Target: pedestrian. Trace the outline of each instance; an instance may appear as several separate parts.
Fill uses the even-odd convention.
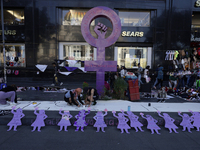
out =
[[[174,90],[176,90],[177,85],[178,81],[178,79],[173,71],[171,74],[170,72],[169,81],[169,87]],[[173,89],[172,87],[173,84]]]
[[[142,80],[141,80],[143,69],[140,65],[140,63],[138,63],[138,71],[137,69],[138,77],[138,84],[140,88],[140,84],[143,84]]]
[[[158,70],[160,66],[160,64],[158,64],[157,67],[157,69],[156,69],[154,74],[153,77],[155,80],[153,87],[154,88],[158,81],[157,77],[158,75]]]
[[[144,71],[144,77],[146,81],[146,83],[149,83],[150,81],[150,76],[149,72],[150,66],[146,66],[146,69]]]
[[[80,93],[81,95],[82,89],[80,88],[78,88],[74,90],[67,90],[69,91],[65,92],[64,97],[65,103],[66,101],[69,105],[73,105],[73,104],[79,107],[80,107],[80,104],[84,105],[84,104],[81,100]],[[77,100],[78,98],[78,102]]]
[[[191,72],[188,67],[185,72],[186,80],[186,86],[189,87],[189,83],[191,75]]]
[[[12,102],[9,104],[13,105],[17,103],[17,96],[16,92],[17,88],[15,85],[10,85],[12,86],[8,86],[6,87],[1,89],[0,92],[0,104],[5,105],[7,104],[7,100],[9,100]]]
[[[120,77],[121,77],[120,73],[121,69],[120,71],[119,65],[117,65],[117,71],[115,73],[115,79],[119,78]]]
[[[160,83],[162,89],[163,79],[163,67],[160,66],[158,69],[158,73],[157,80],[158,82],[155,84],[154,89],[156,89],[156,88]]]
[[[58,64],[54,62],[52,64],[54,68],[54,75],[53,80],[53,84],[50,85],[54,86],[58,84],[63,85],[63,81],[62,83],[58,78],[58,74],[59,72],[58,68]]]
[[[125,78],[126,72],[127,72],[124,65],[123,67],[122,65],[121,69],[120,74],[122,78]]]
[[[96,88],[90,87],[85,87],[83,90],[83,92],[86,96],[85,101],[85,105],[88,105],[90,107],[93,101],[93,105],[96,105],[97,102],[95,101],[99,99],[99,95]]]

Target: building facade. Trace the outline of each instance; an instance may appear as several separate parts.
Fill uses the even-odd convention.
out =
[[[35,65],[40,64],[44,64],[48,65],[48,69],[51,69],[51,65],[54,59],[79,60],[76,64],[69,64],[69,67],[84,67],[84,61],[96,59],[96,48],[86,43],[81,33],[81,21],[89,9],[98,6],[105,6],[111,8],[119,15],[122,25],[121,34],[116,43],[106,49],[106,60],[116,60],[119,66],[124,66],[129,69],[137,68],[137,62],[144,68],[148,65],[155,70],[158,63],[167,68],[169,62],[165,60],[166,50],[190,50],[195,47],[200,47],[200,0],[194,0],[127,0],[123,1],[119,0],[88,0],[86,1],[78,0],[9,0],[4,0],[4,19],[6,58],[7,68],[14,71],[19,70],[20,72],[19,76],[31,76],[35,69]],[[93,30],[95,25],[99,22],[105,24],[108,28],[106,36],[108,37],[112,31],[112,24],[108,19],[100,17],[93,20],[90,27],[92,35],[96,37]],[[3,69],[3,50],[1,41],[0,50],[0,68]],[[1,35],[0,40],[2,41]]]

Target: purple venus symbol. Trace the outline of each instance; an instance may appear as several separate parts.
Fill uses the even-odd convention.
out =
[[[105,71],[116,71],[117,63],[116,61],[105,61],[105,48],[110,46],[115,43],[120,35],[121,31],[121,24],[120,19],[116,13],[111,9],[107,7],[102,6],[98,6],[89,10],[85,15],[82,21],[81,26],[81,31],[84,38],[89,44],[97,48],[97,60],[95,61],[85,61],[85,70],[88,71],[96,71],[96,88],[100,96],[102,92],[104,87],[105,73]],[[108,38],[104,38],[107,32],[107,27],[101,23],[99,23],[95,26],[94,30],[98,37],[97,39],[92,36],[90,32],[90,25],[93,20],[94,19],[98,17],[104,17],[110,20],[112,24],[113,28],[113,30],[111,34]]]

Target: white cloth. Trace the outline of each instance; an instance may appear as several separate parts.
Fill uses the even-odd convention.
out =
[[[77,60],[66,60],[69,64],[70,67],[73,67],[77,62]]]
[[[48,65],[41,65],[37,64],[39,65],[35,65],[40,71],[44,72],[46,69]]]
[[[86,73],[87,71],[86,72],[84,67],[79,67],[79,69]]]
[[[67,75],[71,74],[73,72],[59,72],[60,74]]]

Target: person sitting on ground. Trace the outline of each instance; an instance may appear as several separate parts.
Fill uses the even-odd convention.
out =
[[[0,92],[0,104],[4,105],[7,104],[7,100],[12,102],[10,103],[13,104],[17,103],[17,96],[16,92],[17,88],[15,85],[10,85],[12,86],[8,86],[6,87],[1,89]]]
[[[86,96],[85,101],[85,105],[88,105],[90,107],[93,101],[93,105],[96,105],[97,101],[96,103],[96,100],[99,99],[99,95],[96,89],[92,87],[85,87],[83,90],[83,91]]]
[[[80,107],[79,101],[83,106],[84,104],[81,100],[80,95],[82,91],[82,89],[80,88],[78,88],[74,90],[69,90],[65,93],[64,97],[65,103],[66,101],[69,105],[73,105],[73,104],[79,107]],[[78,102],[77,100],[78,97]]]
[[[175,76],[173,72],[171,74],[170,72],[169,81],[169,86],[172,90],[172,84],[174,84],[173,89],[174,91],[176,88],[178,83],[178,79],[177,76]]]

